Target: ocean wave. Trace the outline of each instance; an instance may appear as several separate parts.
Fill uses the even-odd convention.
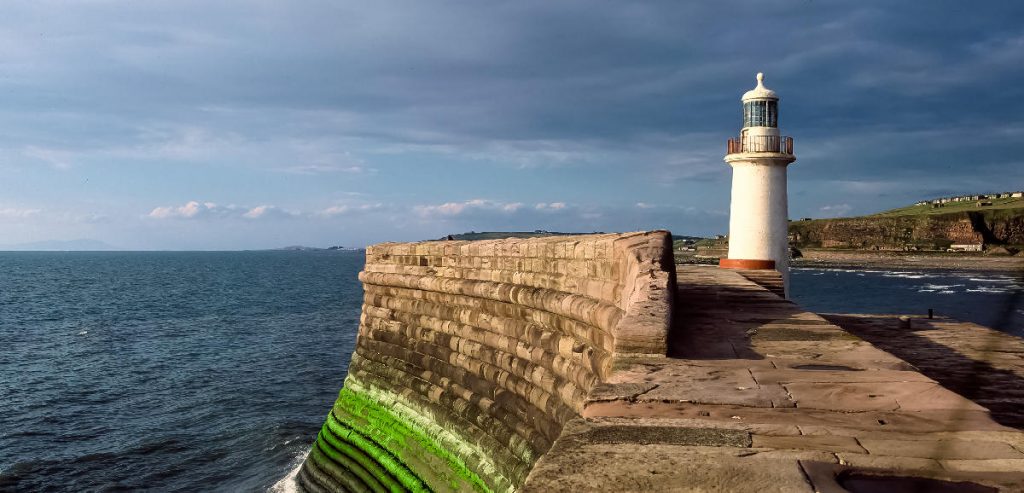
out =
[[[938,294],[955,294],[955,291],[949,290],[941,290],[943,291],[938,291]]]
[[[975,288],[970,288],[966,289],[966,292],[996,293],[1007,293],[1009,290],[1004,287],[984,286],[979,286]]]
[[[985,282],[1008,283],[1012,283],[1018,280],[1017,279],[1011,278],[1002,277],[984,278],[979,278],[973,277],[968,279],[971,281],[978,282]]]
[[[284,477],[268,489],[268,493],[297,493],[297,483],[296,479],[304,461],[305,461],[306,453],[298,455],[295,467]]]
[[[964,284],[953,284],[949,285],[935,284],[928,283],[918,287],[925,290],[948,290],[952,288],[960,287],[964,287]]]
[[[883,277],[895,278],[916,279],[922,279],[931,277],[935,277],[930,275],[921,273],[903,272],[891,272],[889,273],[883,273]]]
[[[810,270],[817,270],[823,272],[836,272],[849,273],[862,272],[858,269],[840,268],[823,268],[819,269],[807,269]]]

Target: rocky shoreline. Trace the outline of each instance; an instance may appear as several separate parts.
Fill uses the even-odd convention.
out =
[[[793,260],[791,266],[797,268],[838,268],[861,269],[922,269],[1007,272],[1024,273],[1024,257],[1016,256],[991,256],[963,253],[872,251],[824,249],[803,249],[801,257]],[[718,257],[676,251],[676,264],[695,264],[718,265]]]
[[[932,269],[1011,272],[1024,273],[1024,257],[1010,256],[989,256],[973,254],[933,252],[906,252],[803,249],[801,258],[794,259],[791,267],[818,268],[875,268],[898,269]]]

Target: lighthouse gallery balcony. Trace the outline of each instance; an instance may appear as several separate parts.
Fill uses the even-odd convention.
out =
[[[793,155],[793,141],[792,137],[786,136],[764,135],[754,135],[733,139],[729,139],[727,145],[727,154],[732,154],[756,152],[775,153]]]

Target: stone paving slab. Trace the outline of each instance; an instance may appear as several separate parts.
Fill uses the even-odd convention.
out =
[[[1024,430],[1024,340],[986,327],[941,317],[930,319],[923,316],[911,316],[911,330],[902,329],[897,315],[824,314],[825,318],[873,344],[902,358],[952,391],[959,393],[988,408],[997,422]]]
[[[816,369],[812,371],[792,369],[767,369],[751,368],[750,372],[759,385],[763,385],[784,382],[794,383],[799,382],[813,383],[827,382],[834,383],[838,382],[849,383],[920,382],[935,383],[935,381],[915,371],[904,371],[883,369],[866,371],[853,369],[841,371]]]
[[[879,456],[909,457],[939,459],[1024,459],[1024,455],[1011,446],[1005,443],[994,441],[944,440],[911,440],[858,438],[858,442],[871,454]]]
[[[984,408],[932,382],[912,382],[900,381],[861,383],[840,380],[833,382],[792,382],[784,385],[785,389],[791,394],[798,407],[817,409],[856,411],[882,410],[895,411],[899,410],[912,411],[953,409],[967,411],[985,411]]]
[[[532,471],[523,490],[536,491],[843,491],[835,476],[840,473],[929,478],[936,481],[969,481],[1007,491],[1024,491],[1024,433],[996,422],[986,408],[941,386],[942,378],[934,373],[923,374],[909,363],[827,320],[775,295],[733,271],[699,266],[678,266],[676,322],[670,335],[670,358],[627,361],[592,394],[583,411]]]
[[[752,438],[752,447],[787,450],[818,450],[832,452],[846,452],[860,454],[868,454],[867,450],[854,437],[829,435],[807,436],[789,436],[755,435]]]
[[[656,419],[683,418],[702,419],[720,424],[724,422],[736,422],[795,426],[804,434],[830,434],[830,430],[857,430],[846,434],[869,433],[888,433],[892,432],[926,434],[945,432],[949,430],[968,431],[1005,431],[1006,427],[994,422],[986,411],[967,411],[951,410],[900,412],[885,411],[853,412],[799,408],[761,408],[746,406],[707,405],[687,403],[623,402],[625,401],[592,403],[584,410],[583,416],[589,418],[616,416],[621,417]],[[1011,438],[1001,438],[1009,443]]]

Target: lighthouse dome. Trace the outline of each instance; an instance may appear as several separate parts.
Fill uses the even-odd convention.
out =
[[[764,74],[759,72],[756,76],[757,82],[757,86],[753,89],[746,92],[742,97],[742,101],[755,100],[763,100],[768,99],[777,101],[779,99],[775,92],[763,86]]]

